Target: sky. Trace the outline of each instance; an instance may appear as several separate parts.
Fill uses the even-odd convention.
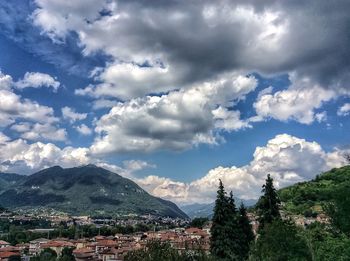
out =
[[[27,174],[55,165],[66,167],[94,164],[108,169],[133,180],[150,193],[182,205],[193,203],[209,203],[214,200],[219,178],[238,197],[244,199],[257,199],[268,172],[272,175],[278,188],[314,178],[318,173],[347,164],[343,154],[350,153],[350,28],[350,2],[346,0],[332,1],[321,0],[301,1],[253,0],[219,1],[149,1],[79,0],[71,1],[49,0],[0,1],[0,171]]]

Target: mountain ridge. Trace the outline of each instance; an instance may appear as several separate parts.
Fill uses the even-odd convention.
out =
[[[173,217],[188,218],[188,216],[172,202],[152,196],[141,188],[134,182],[115,173],[94,165],[90,164],[88,165],[71,168],[63,168],[59,166],[55,166],[47,168],[27,176],[16,174],[10,174],[4,173],[0,175],[0,205],[10,209],[23,208],[30,208],[45,207],[75,215],[95,215],[140,214],[150,214],[160,216],[168,216]],[[10,176],[16,181],[12,182],[8,182]]]

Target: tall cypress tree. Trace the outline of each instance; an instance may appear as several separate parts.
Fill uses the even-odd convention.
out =
[[[224,259],[228,259],[230,256],[230,245],[228,225],[228,218],[230,210],[229,209],[229,204],[224,187],[221,180],[219,180],[219,188],[217,192],[217,197],[215,202],[214,213],[212,221],[211,234],[211,243],[210,250],[212,255],[218,258]]]
[[[257,210],[259,217],[259,229],[262,229],[266,223],[272,223],[272,221],[277,219],[281,219],[279,208],[281,202],[273,185],[273,180],[270,175],[269,173],[267,176],[266,182],[263,186],[262,193],[264,194],[260,198],[257,204]]]
[[[251,243],[255,238],[252,228],[252,227],[248,218],[246,209],[242,201],[238,212],[238,224],[241,230],[240,245],[240,259],[243,260],[247,260],[249,253]]]

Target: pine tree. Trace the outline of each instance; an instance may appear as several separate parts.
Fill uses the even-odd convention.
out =
[[[259,229],[262,229],[266,223],[273,223],[271,222],[277,219],[281,219],[280,213],[279,212],[280,200],[277,194],[276,190],[273,185],[273,180],[270,175],[269,173],[267,176],[266,182],[263,186],[262,192],[264,196],[261,196],[257,204],[257,210],[259,217]]]
[[[241,247],[241,243],[242,231],[240,227],[238,222],[239,220],[237,209],[235,203],[235,199],[234,201],[232,190],[229,197],[228,198],[228,209],[227,226],[229,237],[229,248],[230,250],[228,254],[229,256],[229,260],[240,260]]]
[[[255,238],[252,228],[252,227],[248,218],[246,209],[243,203],[242,201],[238,212],[239,216],[238,217],[238,224],[241,230],[241,235],[240,240],[241,238],[240,245],[240,250],[241,248],[240,255],[240,259],[243,260],[247,260],[249,254],[250,246],[252,242]]]
[[[229,204],[224,187],[221,180],[219,180],[219,188],[217,192],[217,197],[215,202],[214,213],[212,221],[211,234],[211,243],[210,250],[212,255],[218,258],[223,259],[228,259],[230,256],[230,243],[228,225],[229,208]]]

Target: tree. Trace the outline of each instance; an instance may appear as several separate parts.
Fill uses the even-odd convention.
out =
[[[57,253],[53,250],[49,248],[45,248],[47,249],[42,250],[39,256],[31,257],[30,261],[56,261],[57,257]]]
[[[229,259],[231,255],[230,247],[230,243],[229,236],[230,236],[228,228],[229,204],[224,187],[221,180],[219,180],[219,188],[217,192],[217,197],[215,202],[214,213],[212,220],[211,235],[211,240],[210,251],[212,255],[218,258],[225,259]]]
[[[241,239],[242,235],[242,230],[239,226],[239,222],[237,209],[235,203],[235,202],[232,191],[231,191],[229,196],[228,198],[227,225],[226,225],[229,236],[229,243],[228,241],[229,246],[228,255],[230,260],[239,260],[240,255],[242,251]]]
[[[58,261],[75,261],[75,258],[73,254],[73,248],[66,247],[64,248],[63,249],[61,255],[58,259]]]
[[[259,229],[262,229],[267,223],[271,223],[275,220],[281,218],[279,211],[279,207],[281,202],[273,185],[273,180],[270,175],[269,173],[267,176],[266,183],[263,185],[262,190],[263,196],[261,196],[257,204],[257,210],[259,218]]]
[[[266,223],[261,234],[260,235],[257,240],[251,254],[250,260],[268,261],[301,260],[311,260],[311,255],[309,249],[305,240],[301,235],[298,230],[295,224],[289,221],[284,221],[276,219],[270,223]]]
[[[10,256],[8,259],[8,261],[21,261],[22,260],[20,256],[21,255],[12,255],[14,256]]]
[[[252,227],[248,218],[246,209],[243,203],[242,201],[239,209],[238,224],[241,230],[240,243],[241,250],[240,252],[240,256],[242,260],[246,260],[248,258],[250,246],[253,241],[254,241],[255,237],[254,233],[253,232]]]
[[[325,206],[327,214],[330,216],[332,223],[333,226],[337,229],[349,236],[350,236],[350,185],[346,185],[333,193],[333,202]]]
[[[197,217],[199,218],[195,218],[191,221],[190,226],[193,227],[201,228],[202,230],[203,226],[210,220],[206,217]]]
[[[171,261],[180,260],[180,258],[179,254],[176,250],[172,248],[168,242],[152,241],[147,244],[146,249],[142,249],[128,252],[128,253],[125,257],[124,261],[149,261],[158,260]]]

